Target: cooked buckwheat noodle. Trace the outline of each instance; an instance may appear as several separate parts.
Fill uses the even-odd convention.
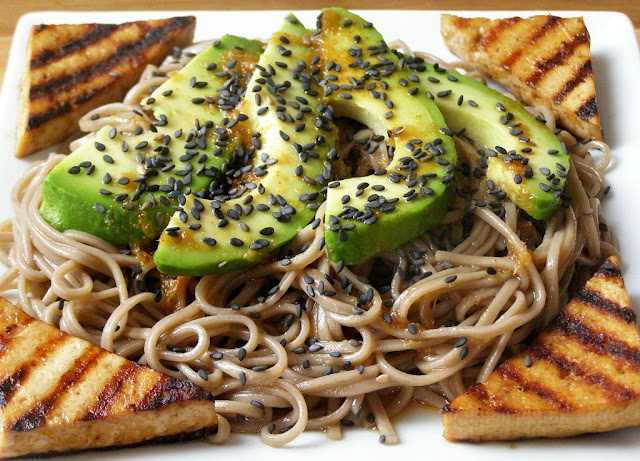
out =
[[[232,432],[259,433],[264,443],[279,447],[295,439],[306,429],[324,429],[329,439],[339,439],[344,426],[377,427],[382,442],[396,443],[398,439],[390,419],[415,401],[440,408],[472,383],[484,381],[505,354],[513,353],[530,333],[550,321],[566,303],[572,291],[606,256],[617,254],[616,243],[601,213],[600,202],[608,190],[604,174],[612,154],[603,142],[578,143],[567,131],[558,130],[558,136],[570,149],[571,167],[564,190],[572,199],[545,223],[531,221],[507,198],[497,198],[484,179],[462,176],[458,188],[477,189],[470,201],[458,196],[439,227],[402,246],[357,266],[343,267],[330,261],[324,248],[323,204],[317,211],[316,218],[279,254],[292,260],[286,267],[276,260],[229,274],[170,278],[155,271],[152,258],[140,248],[122,249],[80,231],[57,232],[39,214],[42,180],[64,156],[59,154],[32,165],[14,187],[11,197],[15,217],[0,224],[1,260],[9,269],[0,278],[0,293],[12,294],[23,311],[67,332],[177,378],[186,379],[211,391],[216,397],[219,431],[208,439],[222,444]],[[160,67],[150,66],[122,102],[98,108],[82,118],[79,128],[88,135],[71,143],[74,150],[108,124],[127,134],[153,119],[139,102],[209,43],[204,41],[167,60]],[[342,125],[341,161],[336,167],[337,176],[364,175],[390,161],[384,139],[367,128]],[[454,138],[461,162],[471,167],[479,161],[475,149],[465,138]],[[537,107],[528,109],[545,119],[550,129],[557,130],[550,110]],[[427,61],[470,72],[469,66],[447,64],[428,54],[415,53]],[[146,289],[161,286],[162,300]],[[394,46],[411,55],[406,45],[397,41]],[[306,287],[313,286],[316,295],[310,298]]]

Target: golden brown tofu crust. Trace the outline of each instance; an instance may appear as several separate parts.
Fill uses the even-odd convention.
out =
[[[634,312],[620,272],[618,259],[611,256],[578,294],[540,334],[530,346],[498,367],[483,384],[476,384],[443,408],[444,437],[452,441],[473,441],[508,440],[543,437],[554,438],[640,425],[640,336]]]
[[[539,15],[524,19],[519,17],[491,20],[484,18],[463,18],[446,14],[441,18],[441,32],[446,44],[451,51],[506,88],[519,99],[530,105],[539,105],[547,107],[553,111],[563,127],[583,139],[603,140],[599,119],[590,49],[590,37],[582,18],[562,18],[550,15]]]
[[[43,25],[33,27],[29,41],[29,58],[21,91],[20,113],[17,134],[16,157],[23,157],[60,141],[77,129],[77,122],[85,113],[103,104],[122,100],[127,90],[138,81],[147,64],[158,64],[171,53],[174,46],[183,47],[192,42],[196,19],[192,16],[117,24]]]
[[[145,443],[187,440],[214,433],[217,427],[214,398],[211,393],[191,383],[167,376],[128,360],[30,317],[0,297],[0,421],[2,425],[0,436],[0,457],[9,457],[133,445]]]

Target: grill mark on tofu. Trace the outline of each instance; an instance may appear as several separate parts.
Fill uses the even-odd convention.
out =
[[[488,31],[482,36],[478,42],[478,47],[483,50],[486,50],[498,39],[502,32],[523,20],[519,17],[514,17],[502,20],[498,22]]]
[[[34,26],[34,34],[37,34],[45,30],[51,26],[52,25],[44,24],[39,24],[41,25]]]
[[[101,394],[97,396],[95,405],[88,410],[86,414],[78,419],[80,421],[89,421],[103,418],[109,413],[109,407],[112,402],[118,395],[122,386],[131,376],[140,372],[141,366],[131,361],[120,367],[109,382],[105,387]]]
[[[71,111],[72,107],[69,102],[65,102],[60,104],[55,107],[36,114],[30,115],[28,120],[27,127],[27,131],[30,131],[44,124],[48,121],[52,119],[65,114]]]
[[[591,60],[589,60],[583,64],[577,72],[575,72],[573,78],[567,81],[564,86],[559,92],[554,95],[552,99],[556,104],[560,104],[567,96],[570,93],[581,83],[589,77],[593,76],[593,73]]]
[[[563,310],[556,318],[549,327],[549,330],[557,330],[566,336],[570,336],[575,338],[583,344],[586,351],[606,356],[612,356],[618,359],[626,362],[635,369],[640,371],[640,350],[631,347],[625,343],[605,333],[596,331],[584,325],[578,320],[572,318]]]
[[[519,389],[523,392],[532,393],[548,402],[559,410],[565,411],[569,411],[573,409],[572,405],[555,392],[556,391],[545,386],[539,382],[533,381],[528,381],[526,377],[522,375],[518,369],[510,362],[505,362],[495,371],[505,379],[507,379],[517,383]]]
[[[46,359],[48,353],[56,351],[60,344],[68,340],[69,336],[61,332],[58,336],[49,340],[37,346],[30,357],[26,359],[19,369],[5,379],[0,385],[0,407],[5,408],[9,403],[13,394],[28,377],[33,370],[38,367],[42,359]],[[17,324],[21,329],[25,328],[21,325],[28,325],[35,320],[28,321],[24,319],[22,324]]]
[[[105,354],[105,351],[98,349],[90,349],[76,359],[73,366],[61,376],[55,388],[51,390],[49,395],[15,421],[9,430],[18,431],[25,431],[34,429],[42,426],[46,421],[48,414],[55,409],[56,405],[66,390],[75,384],[97,364],[99,359]]]
[[[576,111],[577,116],[581,119],[587,121],[594,117],[598,115],[598,109],[596,99],[593,95]]]
[[[499,396],[492,394],[490,397],[484,384],[476,383],[467,389],[465,393],[472,399],[483,404],[483,406],[487,404],[490,406],[491,411],[502,414],[512,414],[516,413],[516,410],[499,400]],[[451,411],[461,411],[458,409],[454,409]]]
[[[532,46],[540,39],[546,35],[549,31],[559,24],[560,18],[556,16],[549,16],[544,24],[539,28],[530,36],[529,41],[529,45]],[[503,68],[509,70],[520,58],[525,48],[523,47],[511,53],[502,63]]]
[[[4,351],[9,349],[11,343],[13,339],[12,332],[14,329],[18,328],[22,329],[27,327],[27,326],[35,321],[34,319],[30,317],[25,316],[15,323],[5,326],[0,332],[0,357],[2,357]]]
[[[110,36],[117,30],[131,24],[93,24],[90,31],[79,37],[70,40],[63,44],[59,45],[56,50],[46,49],[42,51],[31,59],[30,66],[32,70],[42,67],[52,62],[59,60],[64,57],[77,51],[82,50],[99,41]],[[43,29],[36,29],[35,32],[39,32]]]
[[[535,63],[536,69],[525,81],[527,85],[533,88],[536,88],[545,75],[554,68],[563,64],[568,58],[572,56],[575,51],[581,44],[588,43],[589,39],[588,33],[585,29],[576,34],[574,34],[569,42],[563,42],[557,52],[549,59],[542,59]]]
[[[5,408],[8,404],[13,394],[27,375],[28,367],[20,367],[18,370],[3,380],[0,384],[0,408]]]
[[[601,293],[597,291],[593,291],[585,288],[579,292],[575,299],[603,313],[613,316],[618,320],[621,320],[627,323],[634,324],[636,323],[636,317],[634,311],[626,307],[620,305],[616,302],[602,297]]]
[[[543,360],[557,369],[561,377],[571,374],[590,384],[598,385],[601,390],[606,394],[608,399],[613,402],[619,402],[633,400],[638,397],[637,393],[632,389],[627,388],[614,382],[608,377],[582,364],[571,361],[556,352],[550,350],[545,346],[541,344],[536,344],[527,351],[535,360]]]
[[[97,74],[104,74],[114,67],[124,62],[137,59],[137,57],[145,49],[158,43],[163,43],[163,38],[169,35],[172,30],[188,25],[191,19],[184,17],[170,19],[160,27],[148,30],[144,38],[140,40],[120,44],[113,54],[106,59],[98,63],[92,63],[78,70],[71,74],[31,87],[29,97],[31,101],[44,97],[51,99],[55,98],[56,94],[66,89],[87,81],[93,76]]]
[[[147,395],[135,405],[135,411],[142,411],[153,410],[177,402],[192,400],[207,400],[214,401],[213,396],[209,393],[188,382],[184,382],[169,376],[163,376],[147,393]]]

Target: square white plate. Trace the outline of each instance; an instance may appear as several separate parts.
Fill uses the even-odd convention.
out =
[[[599,460],[614,454],[618,460],[636,460],[640,454],[640,427],[562,440],[540,440],[514,443],[456,444],[446,442],[442,437],[441,419],[436,411],[415,407],[399,417],[395,425],[402,443],[393,447],[378,444],[376,432],[359,429],[346,430],[343,441],[331,442],[320,432],[307,433],[285,448],[273,449],[262,444],[258,436],[234,435],[221,447],[195,442],[165,446],[154,446],[77,455],[72,459],[129,459],[133,460],[227,458],[272,460],[357,459],[439,459],[508,460],[516,456],[519,460],[562,459]],[[640,90],[637,82],[640,75],[640,55],[632,24],[624,14],[609,12],[581,12],[550,12],[562,16],[583,16],[591,35],[591,46],[601,120],[607,141],[613,150],[613,161],[607,176],[612,190],[604,204],[604,214],[617,236],[623,258],[623,271],[634,306],[640,308],[640,238],[636,237],[640,224],[640,195],[638,188],[640,165]],[[45,157],[43,153],[21,160],[13,158],[19,85],[25,62],[25,52],[30,27],[35,24],[104,22],[109,23],[192,14],[198,17],[195,40],[219,37],[226,33],[250,37],[266,38],[278,28],[286,12],[280,11],[217,12],[213,11],[180,12],[172,11],[128,11],[124,12],[38,12],[24,15],[17,24],[0,97],[0,143],[2,147],[0,175],[0,220],[12,216],[8,198],[14,182],[31,161]],[[429,51],[446,59],[454,59],[439,37],[439,11],[360,11],[362,16],[372,21],[388,41],[398,38],[405,40],[413,49]],[[455,12],[462,16],[486,16],[494,18],[537,14],[533,11],[465,12]],[[308,27],[314,27],[317,11],[295,12]]]

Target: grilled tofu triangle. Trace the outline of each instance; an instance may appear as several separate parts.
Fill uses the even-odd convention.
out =
[[[443,13],[441,20],[441,33],[448,48],[460,58],[470,63],[481,72],[501,84],[519,99],[529,105],[540,105],[552,110],[564,128],[581,138],[602,141],[602,132],[599,120],[590,48],[590,36],[581,17],[564,18],[548,15],[539,15],[524,19],[519,17],[491,20],[484,18],[463,18]]]
[[[640,336],[634,313],[620,273],[618,258],[610,257],[579,293],[540,334],[531,346],[498,367],[484,383],[474,385],[443,408],[444,436],[451,441],[472,441],[509,440],[544,437],[557,438],[640,425]]]
[[[0,297],[0,458],[64,452],[157,442],[169,442],[195,439],[216,431],[217,421],[213,396],[207,391],[191,383],[178,380],[137,364],[79,338],[72,337],[54,327],[32,318]]]
[[[87,112],[103,104],[122,100],[127,90],[136,83],[147,64],[159,64],[176,47],[182,47],[192,42],[195,25],[195,17],[176,17],[165,19],[142,21],[119,24],[85,24],[41,25],[32,27],[29,43],[27,66],[21,88],[20,111],[17,130],[16,157],[23,157],[44,148],[55,144],[77,130],[77,121]]]

